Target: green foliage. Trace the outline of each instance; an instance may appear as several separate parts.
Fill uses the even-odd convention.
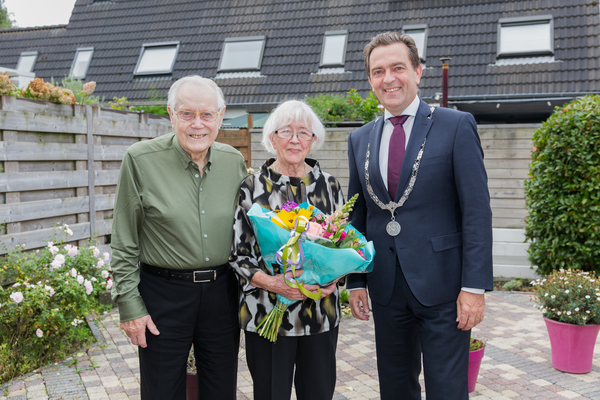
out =
[[[167,106],[165,105],[136,106],[131,108],[132,111],[141,111],[147,113],[159,115],[163,115],[168,116]],[[166,103],[166,98],[160,95],[156,88],[152,87],[148,94],[149,101],[156,102],[163,101]]]
[[[0,29],[7,29],[11,28],[15,26],[15,21],[11,20],[10,15],[11,17],[12,13],[9,13],[4,4],[4,0],[0,0]]]
[[[123,110],[125,109],[125,105],[128,103],[128,99],[125,97],[120,98],[115,96],[114,98],[113,96],[113,101],[109,101],[108,103],[111,109],[118,110]]]
[[[348,303],[349,299],[349,292],[345,288],[341,290],[339,294],[339,299],[340,303]]]
[[[472,336],[471,336],[470,340],[470,344],[469,351],[474,351],[479,350],[483,348],[485,348],[487,340],[485,339],[478,339]]]
[[[363,124],[369,122],[382,113],[378,107],[378,102],[376,97],[372,91],[364,100],[355,89],[351,89],[347,95],[320,94],[313,97],[307,97],[305,100],[313,109],[324,124],[330,124],[345,121],[353,121],[362,120]]]
[[[522,284],[522,282],[518,280],[513,280],[506,282],[503,286],[504,289],[512,291],[517,289],[521,288]]]
[[[75,78],[71,75],[62,77],[60,85],[51,77],[51,85],[59,86],[65,89],[68,89],[72,91],[75,97],[77,104],[99,104],[103,102],[104,98],[100,99],[98,96],[88,95],[84,92],[84,83],[82,79]],[[95,83],[94,86],[95,89]]]
[[[600,96],[594,95],[578,99],[562,107],[557,107],[552,115],[533,135],[534,147],[530,169],[530,179],[525,181],[526,202],[529,214],[526,221],[526,237],[531,240],[528,256],[533,264],[538,266],[538,273],[546,275],[557,269],[578,269],[600,273],[600,238],[598,230],[600,226]]]
[[[4,287],[0,287],[0,384],[15,378],[48,363],[62,358],[92,341],[93,337],[85,321],[85,315],[94,312],[101,312],[109,307],[98,304],[98,291],[109,289],[112,284],[108,263],[108,254],[101,255],[94,243],[77,248],[71,245],[63,245],[67,235],[73,234],[66,224],[55,229],[55,236],[48,246],[33,253],[26,253],[19,247],[9,253],[0,264],[0,278]],[[56,234],[57,230],[60,236],[57,240]]]
[[[546,318],[565,323],[581,325],[592,324],[600,324],[600,281],[594,273],[575,269],[569,270],[561,269],[551,273],[544,278],[533,281],[534,295],[533,299]]]

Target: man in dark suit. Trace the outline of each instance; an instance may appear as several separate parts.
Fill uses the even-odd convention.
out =
[[[468,399],[467,376],[470,329],[483,320],[485,307],[484,290],[492,290],[492,235],[490,202],[482,150],[474,119],[470,114],[444,108],[431,108],[416,95],[423,68],[414,41],[406,34],[388,32],[376,36],[364,49],[366,70],[373,90],[385,109],[385,115],[351,133],[348,139],[350,177],[348,195],[360,194],[351,217],[352,224],[375,244],[376,252],[373,271],[366,275],[354,274],[347,277],[352,313],[357,319],[368,320],[370,312],[366,289],[368,285],[374,319],[381,399],[420,399],[419,377],[422,354],[427,399]]]

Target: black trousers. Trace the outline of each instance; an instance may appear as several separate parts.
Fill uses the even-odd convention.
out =
[[[421,354],[422,356],[427,400],[468,400],[468,365],[470,332],[457,329],[456,315],[457,307],[455,302],[447,303],[430,307],[422,306],[413,295],[406,281],[399,265],[397,265],[394,291],[390,302],[386,307],[376,303],[372,305],[375,328],[377,362],[381,396],[381,400],[412,400],[421,399],[421,391],[418,377],[421,370]]]
[[[245,331],[247,362],[253,381],[254,395],[254,400],[290,400],[293,380],[295,387],[297,400],[331,400],[335,391],[336,373],[336,363],[335,356],[338,334],[338,326],[330,331],[314,335],[291,337],[279,337],[275,344],[253,332]]]
[[[238,355],[240,335],[238,315],[238,285],[232,269],[213,282],[197,283],[160,277],[141,271],[140,292],[150,315],[161,334],[156,336],[146,330],[147,348],[139,348],[142,400],[186,400],[186,365],[192,342],[194,346],[197,371],[199,399],[206,400],[234,400],[236,396]]]

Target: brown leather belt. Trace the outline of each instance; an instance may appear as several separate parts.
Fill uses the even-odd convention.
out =
[[[196,270],[180,270],[157,267],[141,262],[140,263],[140,268],[144,271],[148,273],[170,279],[176,279],[188,281],[196,283],[203,283],[217,280],[222,275],[226,274],[230,267],[230,264],[224,264],[216,267]]]

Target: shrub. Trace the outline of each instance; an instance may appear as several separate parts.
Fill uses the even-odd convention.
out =
[[[594,95],[575,100],[561,108],[557,107],[552,115],[535,133],[533,138],[534,144],[530,169],[530,179],[525,181],[526,202],[529,214],[526,220],[526,237],[531,240],[528,252],[531,263],[538,266],[538,273],[546,275],[557,269],[578,269],[600,273],[600,238],[598,229],[600,225],[600,96]]]
[[[553,273],[542,279],[530,282],[534,288],[534,295],[533,299],[546,318],[565,323],[581,325],[590,324],[600,324],[600,283],[594,272],[589,272],[578,270],[566,270],[562,269]]]
[[[305,100],[313,109],[324,124],[328,124],[345,121],[355,121],[359,120],[366,124],[379,115],[381,115],[381,111],[378,107],[378,101],[374,93],[370,92],[364,100],[355,89],[351,89],[347,95],[320,94],[313,97],[307,97]]]
[[[168,116],[167,105],[157,105],[139,106],[135,106],[130,109],[133,111],[141,111],[147,113],[158,115],[163,115]],[[166,104],[166,98],[158,93],[156,88],[152,87],[148,93],[148,97],[149,101],[155,102],[164,101]]]
[[[92,341],[93,337],[85,321],[85,315],[95,311],[99,312],[109,307],[98,304],[98,292],[112,287],[107,254],[101,255],[97,247],[92,243],[86,246],[63,245],[67,235],[73,235],[66,224],[55,230],[55,239],[44,248],[33,253],[24,253],[21,248],[15,249],[4,258],[0,271],[0,279],[5,287],[0,289],[0,384],[48,363],[62,358]],[[56,238],[56,231],[60,232],[60,238]],[[7,281],[15,282],[7,286]]]
[[[61,80],[60,87],[70,90],[74,95],[77,104],[98,104],[102,103],[104,99],[101,100],[98,96],[93,96],[90,94],[94,92],[96,86],[96,82],[89,82],[85,83],[80,79],[74,78],[70,75],[66,76]],[[59,85],[54,81],[54,78],[51,78],[51,84],[57,86]]]

